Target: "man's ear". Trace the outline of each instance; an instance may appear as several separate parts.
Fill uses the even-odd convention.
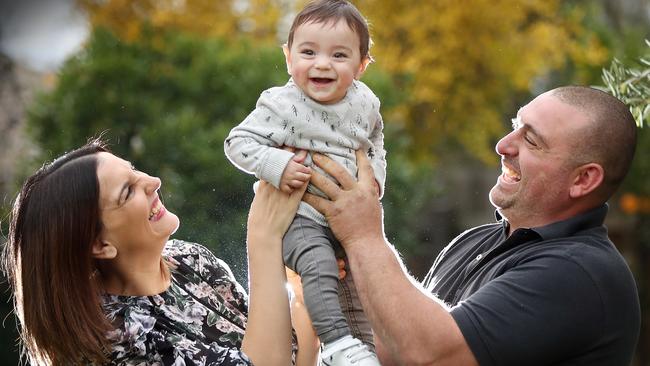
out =
[[[604,178],[604,170],[600,164],[594,163],[588,163],[576,168],[574,178],[569,193],[572,198],[578,198],[586,195],[592,192],[602,185]]]
[[[359,66],[359,68],[355,76],[355,80],[359,80],[363,74],[366,70],[371,61],[370,57],[366,56],[364,57],[363,57]]]
[[[114,259],[117,255],[117,249],[115,246],[108,242],[96,239],[92,246],[92,254],[93,258],[98,259]]]
[[[288,74],[291,75],[291,54],[287,44],[283,44],[282,48],[285,56],[285,60]]]

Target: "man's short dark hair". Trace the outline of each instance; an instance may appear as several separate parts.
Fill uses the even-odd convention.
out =
[[[552,90],[550,94],[565,103],[583,110],[591,120],[590,126],[581,132],[581,138],[576,143],[577,151],[574,158],[581,164],[592,162],[598,163],[603,167],[605,174],[602,193],[608,198],[614,193],[629,171],[636,147],[637,130],[635,121],[628,107],[622,102],[613,96],[600,90],[583,86],[566,86]]]

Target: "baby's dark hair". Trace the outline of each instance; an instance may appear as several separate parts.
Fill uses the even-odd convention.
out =
[[[315,0],[308,3],[295,17],[290,29],[287,42],[287,47],[291,48],[293,41],[295,31],[300,25],[311,22],[318,23],[335,23],[342,19],[344,19],[349,27],[356,33],[360,41],[360,54],[362,59],[365,58],[372,60],[369,50],[372,43],[369,32],[368,23],[355,6],[346,0]]]

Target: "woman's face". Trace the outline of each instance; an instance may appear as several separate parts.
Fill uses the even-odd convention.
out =
[[[141,252],[148,254],[155,250],[161,250],[170,235],[176,231],[179,225],[179,220],[177,216],[166,210],[159,198],[158,191],[161,185],[160,179],[135,170],[131,163],[106,152],[99,152],[98,157],[98,165],[97,172],[100,188],[100,205],[102,226],[101,241],[116,246],[118,255],[132,255]]]

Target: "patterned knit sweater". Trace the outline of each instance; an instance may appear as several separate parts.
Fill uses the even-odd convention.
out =
[[[256,107],[239,125],[232,129],[224,144],[225,153],[232,163],[240,169],[278,187],[283,172],[294,153],[282,149],[283,145],[325,154],[346,168],[353,176],[357,176],[355,150],[361,149],[365,151],[371,162],[376,180],[380,188],[380,195],[383,195],[386,173],[386,156],[383,139],[383,122],[379,111],[380,101],[364,83],[355,80],[342,100],[332,105],[323,105],[310,98],[290,79],[286,85],[265,90],[258,99]],[[312,207],[302,201],[298,213],[314,220],[322,225],[327,226],[325,218]],[[309,192],[324,195],[315,188],[310,185]],[[305,165],[311,165],[311,159],[308,155]],[[324,173],[314,166],[317,171]]]

